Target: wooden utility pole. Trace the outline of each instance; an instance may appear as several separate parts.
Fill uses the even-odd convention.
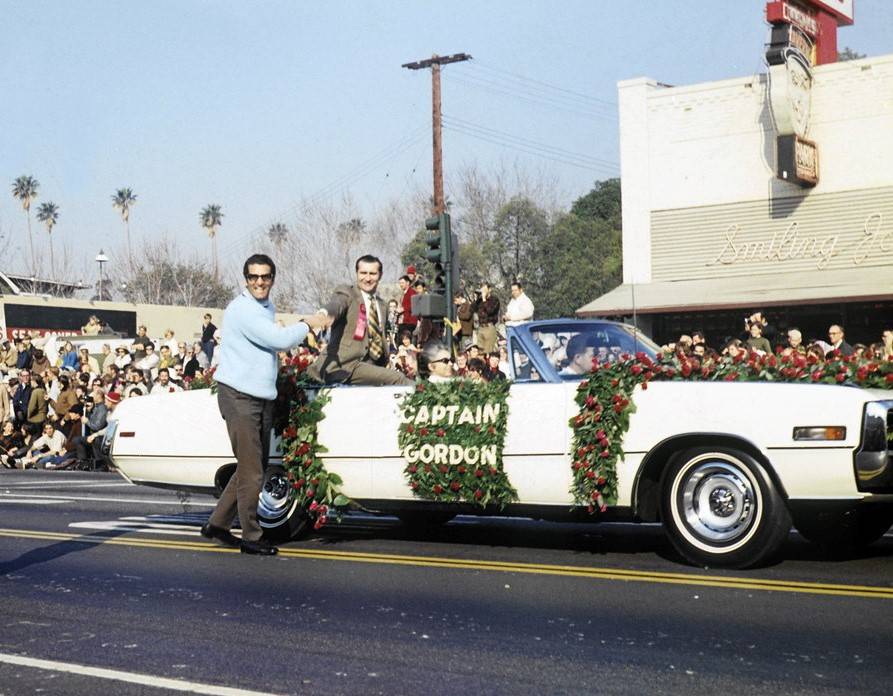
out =
[[[430,67],[432,71],[432,116],[433,138],[433,173],[434,201],[433,214],[438,215],[445,212],[445,208],[443,188],[442,151],[441,95],[440,67],[445,64],[470,60],[473,56],[463,53],[442,57],[435,54],[429,59],[403,64],[402,67],[414,70],[424,69]]]

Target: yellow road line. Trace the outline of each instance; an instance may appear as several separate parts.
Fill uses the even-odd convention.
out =
[[[320,550],[299,548],[280,548],[280,557],[379,564],[558,576],[678,585],[702,586],[759,591],[790,592],[806,594],[893,599],[893,587],[818,583],[731,576],[629,570],[625,569],[479,560],[466,560],[453,558]],[[0,537],[22,538],[160,549],[226,553],[239,553],[238,549],[202,542],[130,538],[10,529],[0,529]]]

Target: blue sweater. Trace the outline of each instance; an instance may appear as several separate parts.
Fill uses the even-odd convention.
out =
[[[245,394],[268,400],[276,399],[276,380],[278,372],[277,351],[287,350],[301,343],[309,332],[309,327],[302,322],[288,327],[281,327],[275,321],[275,309],[269,300],[261,302],[252,297],[246,288],[241,294],[230,302],[224,313],[219,361],[214,377],[217,381]]]

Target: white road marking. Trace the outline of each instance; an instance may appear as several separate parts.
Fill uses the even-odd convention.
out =
[[[39,505],[56,504],[62,504],[68,502],[67,500],[51,499],[8,499],[0,498],[0,503],[27,504]]]
[[[200,536],[200,528],[194,525],[132,522],[123,521],[91,521],[72,523],[68,524],[68,528],[99,530],[104,531],[119,531],[166,535],[189,536]],[[240,530],[233,528],[232,532],[235,536],[240,536]]]
[[[168,678],[148,674],[93,667],[72,663],[31,658],[19,655],[0,653],[0,662],[39,669],[62,672],[159,688],[216,696],[267,696],[271,692],[261,692]]]
[[[115,498],[95,496],[80,496],[61,495],[57,496],[53,495],[41,495],[21,493],[1,493],[0,500],[4,497],[11,498],[34,498],[57,499],[67,501],[86,501],[101,502],[132,503],[146,505],[180,505],[184,504],[191,506],[216,508],[216,502],[207,503],[194,501],[190,498],[186,503],[181,502],[179,499],[166,501],[143,499]]]
[[[10,490],[19,490],[39,488],[70,488],[83,487],[92,488],[115,487],[128,487],[135,488],[135,485],[124,481],[112,483],[98,483],[89,481],[81,480],[68,481],[64,480],[48,480],[40,483],[31,482],[25,483],[8,483],[3,486],[4,489]]]

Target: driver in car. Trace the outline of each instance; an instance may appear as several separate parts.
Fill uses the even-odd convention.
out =
[[[579,333],[572,337],[568,342],[566,349],[567,356],[569,361],[568,365],[559,374],[563,376],[572,375],[583,375],[591,371],[593,367],[593,360],[595,356],[595,350],[590,336],[583,333]]]

